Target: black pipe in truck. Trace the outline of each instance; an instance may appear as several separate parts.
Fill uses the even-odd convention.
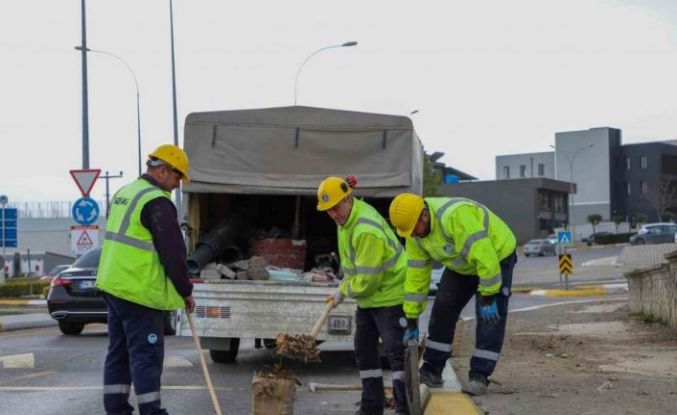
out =
[[[215,229],[207,233],[198,240],[194,252],[189,255],[187,260],[188,270],[190,275],[197,275],[201,269],[220,255],[227,249],[232,246],[235,239],[248,224],[253,216],[254,209],[250,206],[240,210],[218,224]]]

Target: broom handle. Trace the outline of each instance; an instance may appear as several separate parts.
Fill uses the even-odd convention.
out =
[[[329,301],[327,304],[324,311],[315,324],[310,333],[311,338],[312,337],[316,337],[325,321],[333,308],[333,302]]]
[[[194,342],[196,347],[198,351],[200,362],[202,368],[203,374],[206,380],[210,396],[212,402],[217,415],[222,415],[219,403],[215,392],[203,353],[198,336],[197,335],[194,322],[191,314],[186,309],[186,313]]]

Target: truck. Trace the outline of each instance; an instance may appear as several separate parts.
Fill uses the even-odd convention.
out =
[[[192,264],[191,273],[200,270],[208,260],[225,263],[252,256],[252,243],[261,235],[287,245],[276,253],[297,262],[295,268],[310,269],[322,258],[336,258],[337,226],[325,213],[316,211],[316,191],[320,182],[328,176],[356,175],[359,182],[353,194],[370,203],[386,217],[390,199],[402,192],[423,193],[423,148],[409,117],[312,107],[293,106],[272,108],[190,113],[185,120],[184,147],[190,161],[190,182],[182,187],[182,220],[189,256],[201,264]],[[235,278],[196,279],[193,294],[196,305],[194,316],[197,334],[214,362],[230,363],[236,360],[241,339],[262,339],[265,346],[272,349],[278,333],[308,333],[325,307],[324,299],[338,288],[338,281],[315,282],[304,280],[252,280]],[[318,341],[351,343],[354,332],[354,301],[346,300],[333,311],[317,336]],[[177,336],[192,336],[184,311],[179,311],[176,320]],[[214,242],[213,234],[231,233],[228,242]]]

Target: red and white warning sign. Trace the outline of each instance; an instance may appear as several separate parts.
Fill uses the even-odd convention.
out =
[[[71,251],[77,255],[82,255],[90,250],[99,246],[99,225],[75,225],[71,227],[71,233],[70,237],[71,245]]]
[[[91,191],[101,171],[100,169],[87,169],[85,170],[70,170],[70,173],[75,182],[83,197],[87,197]]]

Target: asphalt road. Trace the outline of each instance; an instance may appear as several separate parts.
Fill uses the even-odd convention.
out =
[[[0,360],[4,361],[0,374],[0,414],[59,414],[80,415],[102,413],[102,369],[108,340],[104,325],[90,325],[81,336],[62,336],[56,327],[0,333]],[[163,379],[163,402],[172,414],[212,414],[211,405],[199,365],[199,359],[191,338],[169,336],[166,340],[166,355]],[[253,341],[244,341],[236,364],[216,364],[207,359],[210,370],[224,414],[250,414],[250,383],[255,372],[269,368],[279,360],[270,351],[253,349]],[[359,379],[355,368],[351,344],[323,344],[325,348],[335,350],[323,355],[323,363],[306,365],[293,362],[285,362],[285,367],[293,371],[301,381],[337,384],[359,384]],[[359,392],[331,392],[313,393],[304,388],[297,388],[295,413],[314,414],[352,414],[357,409],[353,404],[359,400]],[[563,301],[580,301],[580,299],[556,299],[514,294],[510,309],[515,310],[542,304],[551,304]],[[463,313],[467,317],[473,314],[471,303]],[[427,327],[427,314],[422,317],[421,327]]]
[[[615,247],[595,247],[591,249],[576,250],[571,252],[574,268],[573,273],[568,279],[573,283],[601,283],[615,281],[624,281],[623,270],[613,265],[613,260],[622,252],[623,246]],[[526,257],[520,254],[514,274],[513,285],[520,286],[552,287],[559,286],[558,256],[542,257]]]

